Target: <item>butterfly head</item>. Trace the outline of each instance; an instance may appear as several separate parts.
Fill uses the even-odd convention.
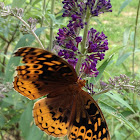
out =
[[[80,88],[81,86],[81,89],[84,85],[85,87],[86,80],[80,80],[80,78],[77,82]]]

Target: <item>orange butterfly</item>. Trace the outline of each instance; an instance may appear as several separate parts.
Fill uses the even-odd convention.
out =
[[[60,137],[68,135],[69,140],[110,140],[109,131],[104,117],[98,105],[88,93],[82,90],[82,88],[85,84],[85,80],[79,80],[74,68],[61,58],[52,53],[45,50],[36,48],[28,47],[24,47],[15,52],[15,56],[22,56],[22,62],[26,64],[17,67],[17,75],[14,79],[14,89],[23,95],[32,100],[36,99],[45,95],[48,96],[36,102],[33,109],[33,113],[35,124],[43,131],[50,135],[56,137]]]

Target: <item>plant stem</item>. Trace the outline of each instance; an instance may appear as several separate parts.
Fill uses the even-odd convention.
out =
[[[10,44],[14,41],[17,31],[19,27],[19,23],[18,23],[15,30],[12,34],[12,36],[10,40],[9,41],[7,40],[8,41],[6,47],[4,51],[5,56],[6,55],[10,46]],[[6,57],[4,56],[2,64],[4,67],[2,67],[2,72],[6,71],[5,70],[5,67]]]
[[[24,23],[26,27],[30,30],[32,34],[36,39],[41,47],[44,49],[45,49],[43,45],[36,34],[35,33],[25,21],[20,17],[18,16],[14,16],[17,18],[23,23]]]
[[[89,8],[88,8],[85,21],[86,21],[87,25],[85,27],[84,32],[83,39],[81,43],[81,53],[84,54],[86,49],[87,38],[88,30],[89,26],[90,14]]]
[[[139,4],[138,5],[136,18],[135,27],[134,41],[133,53],[132,56],[132,76],[134,81],[135,75],[135,71],[134,73],[135,65],[134,67],[135,63],[135,52],[136,44],[137,30],[138,19],[140,6],[140,0],[139,0]],[[135,105],[137,97],[137,96],[134,92],[133,97],[133,105]]]
[[[138,19],[139,13],[140,4],[140,0],[139,0],[139,4],[138,5],[136,19],[135,24],[135,28],[134,41],[133,53],[132,58],[132,76],[134,81],[135,75],[134,68],[136,67],[134,66],[135,60],[135,52],[136,44],[137,30]]]
[[[76,71],[78,75],[81,65],[82,61],[82,56],[85,52],[86,49],[87,37],[89,25],[90,16],[90,12],[89,7],[87,10],[85,22],[88,24],[86,26],[85,24],[84,34],[83,32],[84,36],[83,34],[83,39],[81,43],[81,51],[82,55],[79,56],[78,61],[76,67]]]
[[[0,39],[1,39],[6,42],[8,43],[9,41],[1,35],[0,34]]]
[[[46,0],[43,0],[43,7],[42,14],[41,27],[43,26],[44,19],[45,15],[46,5]]]
[[[94,95],[95,96],[105,93],[109,91],[110,91],[110,89],[107,89],[103,90]]]
[[[49,46],[49,50],[50,52],[53,47],[53,21],[51,17],[50,22],[50,41]],[[54,10],[55,0],[52,0],[51,7],[51,15],[54,15]]]

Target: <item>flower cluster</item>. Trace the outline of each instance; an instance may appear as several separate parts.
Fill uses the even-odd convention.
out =
[[[13,16],[17,16],[22,17],[23,15],[24,10],[21,8],[13,8],[12,10],[11,6],[5,6],[3,2],[0,2],[0,14],[2,17]]]
[[[134,89],[134,93],[138,93],[136,94],[140,95],[140,80],[135,80],[131,82],[132,86],[136,87]]]
[[[68,59],[68,62],[75,67],[78,60],[76,57],[77,54],[81,52],[78,51],[78,45],[81,41],[83,39],[79,36],[76,36],[75,32],[73,31],[75,30],[71,31],[66,28],[62,28],[64,29],[59,29],[58,35],[60,36],[56,37],[57,41],[59,45],[60,46],[64,48],[65,49],[60,49],[59,53],[57,54],[60,56],[66,58],[64,59]]]
[[[134,91],[135,88],[136,90],[136,85],[135,87],[133,83],[136,83],[134,82],[130,82],[129,76],[128,78],[126,75],[120,74],[122,75],[114,77],[114,79],[110,78],[108,81],[108,83],[106,83],[102,81],[100,81],[100,85],[102,90],[109,90],[107,91],[114,89],[118,91],[118,93],[124,94],[122,93],[124,92],[121,92],[125,90],[126,92],[133,91]]]
[[[28,24],[30,28],[30,29],[25,25],[23,24],[21,25],[20,30],[23,34],[28,34],[32,31],[30,30],[35,31],[36,29],[37,19],[35,17],[34,20],[31,16],[28,20]]]
[[[3,2],[0,2],[0,16],[4,17],[13,16],[21,20],[23,23],[20,28],[20,31],[24,34],[32,33],[31,32],[31,30],[34,31],[36,30],[37,19],[33,18],[35,19],[32,18],[29,18],[28,21],[28,26],[27,23],[22,19],[24,12],[25,11],[21,8],[11,8],[11,6],[5,6]]]
[[[91,17],[92,16],[97,16],[102,13],[107,12],[112,12],[111,7],[112,9],[112,6],[110,2],[110,0],[106,1],[107,0],[85,0],[87,1],[79,0],[65,0],[62,2],[64,5],[63,7],[65,10],[63,14],[63,17],[71,17],[73,18],[74,16],[74,19],[81,19],[85,16],[85,12],[86,14],[88,7],[90,10]]]
[[[8,15],[12,15],[11,8],[11,6],[5,6],[3,2],[0,2],[0,16],[5,17],[10,16]]]
[[[88,81],[85,86],[86,90],[87,88],[88,93],[94,95],[96,93],[93,91],[93,87],[94,85],[92,83],[88,84]]]
[[[106,1],[107,0],[98,0],[96,4],[96,0],[87,0],[87,6],[89,6],[90,10],[92,16],[97,16],[102,13],[107,12],[112,12],[111,7],[112,9],[112,6],[110,2],[110,0]]]
[[[87,52],[85,60],[82,64],[81,69],[80,71],[86,73],[84,74],[93,75],[96,77],[98,74],[98,72],[96,68],[96,65],[99,59],[101,61],[103,58],[104,60],[104,53],[107,49],[108,51],[108,40],[105,38],[107,38],[103,32],[101,34],[94,29],[92,27],[88,33],[86,46],[87,50]],[[60,49],[58,55],[63,57],[66,59],[68,59],[68,62],[75,67],[77,63],[78,59],[76,58],[77,54],[81,54],[81,53],[78,48],[78,45],[81,41],[82,39],[83,38],[74,36],[76,34],[72,34],[66,29],[68,28],[62,28],[64,29],[59,29],[57,40],[59,42],[59,46],[63,46],[64,49]]]
[[[82,63],[81,71],[82,69],[86,74],[93,75],[93,73],[95,77],[97,76],[99,72],[97,71],[96,66],[96,65],[99,59],[101,61],[103,58],[104,60],[104,56],[105,54],[104,53],[107,49],[108,51],[108,40],[105,38],[107,38],[103,32],[101,34],[94,29],[92,27],[88,33],[87,40],[87,44],[86,49],[87,47],[87,52],[85,62]]]
[[[11,84],[11,83],[8,82],[4,84],[0,83],[0,101],[6,96],[4,95],[13,89],[13,88]],[[1,78],[0,80],[2,80]]]
[[[107,0],[98,0],[97,2],[94,0],[89,0],[85,1],[81,0],[64,0],[62,3],[64,4],[63,8],[65,9],[63,15],[61,16],[66,17],[70,17],[71,19],[66,27],[61,28],[63,29],[59,29],[58,36],[56,37],[57,43],[61,48],[58,53],[58,55],[64,58],[75,68],[77,64],[78,60],[78,55],[80,55],[84,57],[85,58],[82,62],[81,67],[79,71],[85,74],[87,74],[91,76],[94,75],[95,77],[99,74],[98,73],[96,66],[99,59],[100,60],[104,59],[105,51],[108,50],[108,42],[107,38],[102,31],[102,33],[97,32],[95,29],[91,28],[88,32],[87,37],[86,35],[86,44],[84,47],[86,51],[87,52],[81,52],[81,44],[82,42],[85,38],[82,38],[79,34],[81,29],[82,29],[87,25],[86,20],[87,12],[89,12],[90,16],[88,17],[97,16],[104,12],[111,12],[110,8],[112,7],[110,3],[110,0],[106,1]]]

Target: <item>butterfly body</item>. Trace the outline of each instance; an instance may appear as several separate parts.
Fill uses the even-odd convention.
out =
[[[15,56],[22,56],[22,61],[25,65],[17,67],[17,75],[14,80],[14,86],[15,90],[30,99],[33,100],[46,95],[48,96],[39,100],[34,104],[33,113],[34,120],[36,125],[43,131],[50,135],[56,137],[60,137],[68,135],[69,140],[110,140],[109,131],[106,122],[102,113],[99,107],[92,97],[86,92],[82,88],[85,84],[85,80],[80,80],[77,75],[73,67],[61,58],[52,53],[45,50],[29,47],[24,47],[15,52]]]

